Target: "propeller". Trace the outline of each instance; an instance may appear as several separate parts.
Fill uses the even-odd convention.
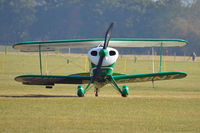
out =
[[[92,79],[92,82],[93,84],[100,71],[103,61],[104,57],[108,54],[108,51],[106,50],[108,46],[109,41],[111,36],[112,30],[114,23],[111,23],[105,35],[105,39],[104,43],[103,48],[99,53],[100,57],[98,63],[97,68],[94,75]]]

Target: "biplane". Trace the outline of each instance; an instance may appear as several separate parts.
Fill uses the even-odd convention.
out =
[[[177,39],[145,39],[123,38],[111,38],[111,34],[113,26],[112,22],[105,34],[105,38],[101,39],[90,39],[68,40],[42,41],[26,42],[14,44],[13,47],[14,48],[24,52],[39,52],[40,62],[40,68],[41,74],[37,75],[22,75],[15,78],[16,81],[21,82],[26,85],[42,85],[47,87],[45,88],[52,88],[56,84],[78,84],[77,91],[77,95],[82,98],[87,92],[90,88],[94,87],[95,91],[95,96],[98,96],[99,89],[103,87],[108,84],[111,84],[123,97],[127,97],[129,94],[129,89],[127,85],[123,85],[121,88],[118,84],[122,84],[140,82],[164,80],[178,79],[186,77],[188,75],[184,72],[177,71],[161,72],[163,71],[158,72],[139,74],[127,74],[114,72],[114,67],[119,55],[119,54],[115,47],[160,47],[162,51],[162,47],[179,47],[184,46],[189,43],[185,40]],[[51,51],[59,48],[92,48],[88,52],[88,58],[90,62],[90,71],[87,73],[79,73],[68,75],[43,75],[42,73],[41,56],[41,52],[46,51]],[[83,84],[86,84],[84,89]],[[161,57],[162,60],[162,54]]]

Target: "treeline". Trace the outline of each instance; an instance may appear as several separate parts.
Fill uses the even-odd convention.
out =
[[[113,21],[115,24],[113,31],[112,37],[117,38],[180,38],[189,41],[189,45],[184,48],[179,48],[170,50],[171,53],[175,52],[188,55],[195,51],[200,56],[200,0],[97,0],[99,1],[91,0],[0,0],[0,44],[10,45],[17,42],[41,40],[49,40],[95,38],[103,38],[108,25]]]

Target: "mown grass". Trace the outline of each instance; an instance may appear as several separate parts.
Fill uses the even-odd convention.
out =
[[[83,99],[76,97],[76,89],[77,85],[57,85],[52,89],[46,89],[42,86],[26,86],[13,80],[15,76],[23,74],[40,74],[38,57],[36,53],[28,54],[10,53],[6,56],[5,71],[0,73],[0,132],[7,133],[14,132],[19,133],[34,132],[41,133],[48,132],[52,133],[57,132],[61,133],[68,132],[134,132],[145,133],[154,132],[158,133],[185,132],[200,132],[200,84],[199,80],[200,70],[200,62],[186,62],[181,58],[175,62],[172,60],[166,62],[166,71],[183,71],[188,73],[188,75],[185,79],[155,82],[155,84],[158,88],[153,89],[151,82],[128,84],[130,89],[130,94],[128,98],[123,98],[109,85],[101,89],[97,99],[94,95],[94,91],[90,90]],[[48,54],[48,74],[58,74],[65,75],[75,73],[84,72],[85,68],[85,55],[68,55],[56,56],[52,54]],[[138,56],[138,62],[134,62],[133,56],[127,56],[127,73],[131,74],[152,72],[152,65],[150,60],[146,60],[146,57]],[[124,73],[124,57],[119,59],[115,67],[115,71]],[[43,73],[46,74],[45,65],[46,59],[44,55],[43,60]],[[157,60],[155,70],[159,72],[159,63]],[[0,54],[0,62],[2,59],[3,54]],[[69,59],[71,63],[67,64],[67,59]],[[47,53],[42,54],[47,56]]]

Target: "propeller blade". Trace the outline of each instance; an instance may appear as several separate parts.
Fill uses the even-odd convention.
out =
[[[102,55],[99,60],[98,65],[92,80],[92,82],[93,84],[96,79],[96,77],[97,77],[99,72],[101,68],[101,66],[103,62],[104,57]]]
[[[94,80],[95,82],[97,75],[98,77],[99,72],[100,72],[104,57],[105,57],[105,51],[103,51],[103,56],[100,56],[96,70],[94,75],[92,79],[92,83],[94,83]],[[103,49],[107,49],[108,45],[111,35],[112,31],[112,26],[113,28],[114,23],[111,23],[111,24],[108,29],[106,33],[105,38]]]
[[[106,33],[105,38],[103,49],[106,49],[107,47],[111,36],[112,30],[114,23],[111,23],[111,24],[108,29]]]

